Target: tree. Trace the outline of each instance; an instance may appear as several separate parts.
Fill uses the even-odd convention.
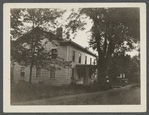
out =
[[[110,62],[112,57],[115,55],[119,54],[122,52],[130,51],[134,49],[135,49],[134,44],[135,43],[140,40],[139,35],[140,35],[139,31],[139,9],[135,8],[83,8],[78,10],[78,15],[75,14],[77,13],[72,13],[70,16],[72,20],[70,22],[67,26],[73,30],[73,31],[77,31],[77,26],[75,25],[79,25],[78,28],[82,27],[82,22],[77,18],[83,16],[81,15],[86,15],[86,18],[89,17],[93,24],[91,30],[90,29],[91,34],[91,38],[89,43],[92,48],[98,52],[98,64],[97,62],[98,68],[98,80],[100,84],[102,84],[105,76],[105,72],[109,67]]]
[[[137,83],[140,82],[140,60],[139,55],[137,56],[132,57],[132,59],[129,55],[125,55],[123,54],[118,56],[112,57],[112,60],[110,64],[109,71],[108,69],[111,79],[112,77],[113,81],[115,81],[118,75],[119,77],[120,73],[125,73],[125,77],[129,79],[128,80],[129,82],[133,82]]]
[[[117,77],[118,76],[123,73],[125,73],[125,77],[129,78],[128,77],[130,72],[130,68],[131,58],[129,55],[124,55],[126,54],[122,53],[118,55],[116,55],[113,57],[111,59],[108,70],[109,72],[109,76],[111,77],[112,81],[116,81]]]
[[[67,62],[62,59],[58,58],[52,59],[51,54],[49,55],[50,52],[45,51],[47,50],[44,46],[46,45],[54,39],[56,39],[57,36],[56,36],[50,32],[44,31],[47,29],[42,25],[47,24],[55,25],[53,24],[55,24],[54,20],[58,17],[60,17],[64,11],[57,11],[57,9],[12,9],[11,12],[11,24],[12,32],[11,32],[14,37],[16,37],[18,38],[14,41],[11,40],[11,60],[15,61],[22,65],[30,65],[30,77],[29,81],[31,84],[32,70],[32,69],[35,64],[38,68],[38,66],[48,69],[51,68],[56,69],[56,65],[64,67],[69,67],[71,66],[71,62]],[[19,31],[22,30],[24,31]]]
[[[21,35],[21,33],[22,33],[20,28],[19,27],[19,26],[23,26],[23,24],[21,20],[21,9],[11,9],[11,17],[10,15],[11,22],[11,26],[10,24],[11,28],[11,36],[12,34],[11,39],[13,37],[17,37]],[[23,9],[22,8],[22,10],[23,10]]]
[[[140,82],[140,56],[138,55],[139,56],[134,56],[131,60],[128,67],[128,78],[130,82],[140,83],[138,82]]]

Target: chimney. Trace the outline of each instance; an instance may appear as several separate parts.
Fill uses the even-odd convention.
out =
[[[57,29],[56,35],[58,36],[58,39],[62,39],[62,35],[63,29],[62,27],[58,28]]]

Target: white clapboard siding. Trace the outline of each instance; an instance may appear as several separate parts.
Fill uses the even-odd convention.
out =
[[[39,83],[39,81],[43,81],[45,83],[43,84],[56,85],[63,85],[68,84],[67,81],[66,77],[67,69],[57,70],[55,72],[55,78],[50,78],[50,71],[48,70],[42,69],[41,71],[41,75],[40,77],[36,77],[36,68],[33,68],[32,71],[32,77],[31,79],[32,83]],[[30,69],[29,67],[25,67],[25,77],[21,78],[20,75],[20,70],[21,66],[17,64],[16,64],[14,69],[15,73],[14,71],[14,77],[15,75],[14,79],[17,83],[18,80],[23,80],[28,82],[29,80],[30,73]]]
[[[41,71],[41,77],[44,78],[50,77],[49,76],[49,70],[43,69]]]
[[[42,81],[46,84],[53,85],[61,85],[70,84],[71,82],[72,73],[72,69],[64,69],[64,68],[60,70],[56,70],[55,73],[55,78],[50,78],[50,72],[49,70],[41,69],[41,76],[39,77],[36,76],[36,68],[34,67],[32,71],[32,83],[39,83],[37,82]],[[78,63],[79,57],[79,53],[81,53],[81,64],[85,64],[85,56],[87,56],[87,64],[90,64],[90,58],[92,58],[92,62],[94,61],[95,57],[76,48],[71,46],[58,46],[58,57],[59,57],[65,60],[66,61],[72,61],[73,50],[74,52],[75,50],[75,62],[72,62],[72,68],[74,68],[74,76],[77,80],[78,76],[77,71],[76,64],[80,64]],[[20,77],[20,68],[21,66],[16,63],[15,65],[14,72],[14,78],[16,81],[20,79],[22,79],[26,81],[29,81],[30,72],[30,68],[29,67],[25,67],[25,77],[23,78]]]
[[[66,62],[67,58],[67,46],[59,46],[58,49],[58,57],[63,58]]]

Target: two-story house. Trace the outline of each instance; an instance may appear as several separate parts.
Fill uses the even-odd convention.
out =
[[[46,47],[48,49],[46,50],[51,50],[52,48],[56,48],[58,52],[58,57],[60,57],[64,59],[66,61],[72,61],[72,67],[70,68],[63,68],[60,70],[46,70],[41,68],[33,67],[32,74],[32,83],[36,83],[43,82],[44,84],[57,85],[64,85],[69,84],[73,81],[78,83],[80,82],[81,84],[88,83],[89,69],[91,66],[95,65],[96,61],[96,55],[89,51],[85,48],[70,40],[66,40],[62,39],[62,29],[59,29],[57,33],[58,37],[51,42],[53,43],[49,42]],[[29,67],[21,66],[16,63],[15,63],[13,71],[14,79],[14,81],[16,81],[20,80],[29,81],[29,77],[30,69]],[[83,75],[78,73],[79,70],[83,71],[86,73]],[[83,68],[85,69],[82,69]]]

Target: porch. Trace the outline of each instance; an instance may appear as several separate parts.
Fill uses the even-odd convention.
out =
[[[81,64],[77,64],[76,66],[78,77],[79,78],[78,83],[76,82],[78,84],[92,84],[97,78],[97,69],[95,68],[98,68],[94,65],[89,65]]]

